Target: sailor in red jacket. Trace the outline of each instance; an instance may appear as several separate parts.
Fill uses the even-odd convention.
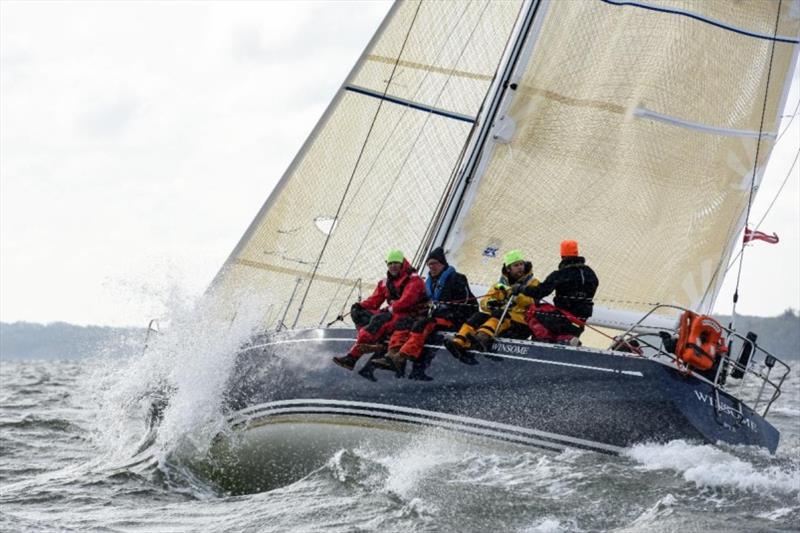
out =
[[[359,303],[354,304],[351,309],[351,318],[358,329],[356,343],[345,356],[332,358],[336,364],[349,370],[353,369],[358,358],[363,354],[378,351],[384,347],[379,343],[384,337],[392,332],[397,322],[405,317],[414,317],[424,310],[426,295],[424,282],[399,250],[391,250],[387,256],[387,277],[379,282],[371,296]],[[385,302],[388,307],[380,308]]]

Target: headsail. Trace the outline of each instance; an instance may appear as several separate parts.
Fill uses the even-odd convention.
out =
[[[485,172],[477,175],[455,227],[446,242],[454,262],[477,283],[489,284],[495,281],[503,251],[516,247],[528,253],[538,274],[545,275],[557,266],[559,241],[576,238],[601,281],[597,305],[640,314],[652,302],[671,303],[703,311],[710,311],[727,261],[742,225],[755,166],[757,186],[769,156],[797,54],[800,22],[800,3],[787,1],[722,2],[593,0],[577,2],[548,2],[540,30],[531,36],[532,53],[506,115],[506,132],[485,148]]]
[[[494,76],[520,9],[521,1],[495,2],[495,0],[447,2],[407,1],[395,5],[316,128],[232,254],[212,286],[216,294],[238,299],[242,290],[274,304],[265,321],[285,316],[288,325],[314,326],[335,316],[346,302],[350,288],[361,278],[366,288],[384,274],[383,257],[388,248],[401,248],[410,258],[416,252],[449,181]]]

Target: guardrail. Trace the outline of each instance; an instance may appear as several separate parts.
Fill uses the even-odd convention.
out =
[[[680,371],[688,373],[693,372],[709,382],[714,387],[716,398],[715,407],[718,412],[720,408],[719,395],[720,391],[734,398],[738,403],[738,415],[743,418],[740,398],[746,381],[750,378],[758,380],[761,385],[752,409],[757,413],[765,391],[769,386],[772,392],[768,399],[764,399],[764,408],[761,417],[766,417],[772,405],[781,394],[781,388],[791,369],[786,363],[757,344],[755,335],[743,336],[737,332],[720,324],[725,332],[728,349],[726,353],[717,356],[713,367],[707,372],[692,370],[671,351],[666,345],[675,339],[676,329],[666,331],[660,328],[653,328],[655,332],[637,333],[633,332],[650,326],[643,326],[643,322],[659,309],[673,309],[681,312],[690,311],[679,306],[664,304],[657,304],[619,337],[614,345],[631,347],[633,341],[652,350],[652,354],[642,354],[650,358],[666,357],[674,362]],[[736,395],[726,387],[728,378],[740,379]],[[731,356],[736,342],[741,342],[741,349],[736,360]],[[776,367],[783,373],[773,377],[773,372]],[[659,338],[659,343],[650,342],[649,337]]]

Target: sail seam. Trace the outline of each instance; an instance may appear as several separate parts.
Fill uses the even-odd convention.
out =
[[[536,95],[568,106],[593,108],[618,114],[625,114],[626,110],[624,106],[596,100],[581,99],[568,96],[554,91],[533,87],[520,85],[517,90],[517,94],[530,96]]]
[[[378,105],[374,114],[370,125],[342,195],[334,217],[334,224],[339,220],[340,214],[356,173],[359,168],[362,158],[383,105],[383,100]],[[313,282],[333,232],[332,230],[326,237],[319,254],[302,298],[299,304],[292,328],[296,326],[301,314]],[[422,1],[417,6],[397,56],[397,61],[399,62],[404,52],[421,7]],[[395,63],[387,81],[384,94],[388,92],[397,71],[397,63]]]
[[[638,107],[633,111],[634,116],[646,118],[702,132],[732,137],[758,138],[760,136],[765,138],[774,139],[778,136],[774,133],[765,133],[757,131],[718,127],[690,121],[676,117],[656,112],[643,107]]]
[[[432,112],[429,111],[425,116],[423,123],[418,132],[410,148],[402,162],[400,169],[395,176],[383,198],[360,243],[357,250],[352,256],[351,261],[347,268],[344,275],[348,276],[364,245],[387,202],[405,167],[425,129],[430,119]],[[489,5],[489,1],[487,1],[480,12],[478,21],[471,31],[454,64],[458,65],[476,29]],[[469,4],[465,4],[464,8],[456,21],[441,49],[437,52],[436,57],[438,59],[453,35],[469,8]],[[451,78],[449,76],[445,81],[436,98],[434,103],[438,103],[444,93],[450,82]],[[320,326],[325,319],[334,299],[338,296],[340,285],[337,289],[329,305],[320,321]],[[419,94],[423,84],[428,77],[429,73],[426,73],[415,94]],[[386,98],[389,88],[388,85],[382,96]],[[392,132],[393,134],[402,119],[402,115]],[[408,111],[409,105],[403,112],[403,117]],[[379,105],[382,105],[384,101],[382,97]],[[400,61],[400,55],[397,60]],[[474,119],[470,123],[474,123]],[[367,177],[365,174],[365,181]]]
[[[379,92],[370,90],[359,86],[351,85],[347,85],[344,90],[386,101],[425,112],[469,123],[474,123],[476,118],[465,115],[451,112],[438,108],[430,107],[419,103],[393,96],[389,96]]]
[[[430,65],[411,61],[401,60],[397,65],[418,70],[422,70],[437,73],[444,74],[450,77],[457,77],[483,81],[491,81],[494,77],[487,75],[474,73]],[[366,58],[368,60],[390,64],[394,64],[394,60],[383,56],[371,55]]]
[[[600,0],[601,2],[619,7],[628,6],[663,13],[683,16],[729,31],[739,34],[763,40],[793,44],[800,44],[800,39],[784,36],[763,34],[747,30],[707,17],[691,12],[682,10],[659,7],[643,3],[620,0]]]
[[[311,278],[310,272],[260,262],[239,258],[234,261],[234,264],[270,271],[281,273],[304,278]],[[318,273],[314,278],[323,281],[333,283],[348,285],[355,283],[357,279],[339,277],[324,275]],[[363,286],[369,288],[374,288],[374,284],[364,284]]]

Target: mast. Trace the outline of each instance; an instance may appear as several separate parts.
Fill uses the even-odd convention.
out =
[[[487,144],[493,137],[489,135],[505,126],[503,114],[513,98],[520,74],[526,66],[531,54],[536,35],[540,27],[550,0],[526,0],[517,30],[512,38],[513,42],[490,95],[487,99],[489,103],[481,126],[475,133],[465,154],[464,163],[452,195],[448,198],[440,224],[433,231],[433,236],[423,258],[435,247],[445,245],[455,228],[462,212],[468,207],[469,193],[475,189],[491,153],[491,148],[487,149]]]

